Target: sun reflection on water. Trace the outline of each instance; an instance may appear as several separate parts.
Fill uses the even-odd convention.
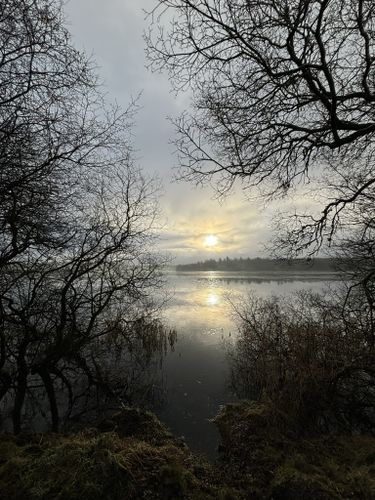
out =
[[[209,292],[206,299],[206,304],[210,306],[215,306],[219,304],[220,300],[220,299],[219,295],[214,292]]]

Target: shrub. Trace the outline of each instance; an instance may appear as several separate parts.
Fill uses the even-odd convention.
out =
[[[318,429],[328,431],[374,431],[375,417],[375,372],[373,368],[374,354],[369,339],[369,325],[359,320],[364,318],[361,308],[352,307],[344,312],[340,298],[332,295],[322,296],[305,292],[287,297],[262,299],[250,296],[245,304],[236,308],[240,331],[237,343],[230,349],[231,369],[231,383],[239,396],[255,399],[268,399],[275,410],[293,417],[297,426],[302,430]]]

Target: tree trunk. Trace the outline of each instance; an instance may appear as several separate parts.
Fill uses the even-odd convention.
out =
[[[23,407],[26,393],[27,383],[27,366],[23,357],[18,360],[18,369],[17,386],[14,405],[12,416],[13,424],[13,429],[15,434],[19,434],[21,430],[22,412]]]
[[[7,393],[11,386],[11,381],[12,383],[11,377],[9,374],[0,370],[0,403]]]
[[[42,367],[38,372],[44,384],[48,398],[50,406],[51,416],[52,432],[58,432],[59,428],[59,416],[54,386],[49,372],[46,367]]]

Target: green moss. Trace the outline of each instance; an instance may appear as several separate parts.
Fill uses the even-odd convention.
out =
[[[3,436],[1,441],[0,442],[0,464],[7,461],[8,460],[17,456],[20,452],[20,450],[16,443],[14,438],[10,436]]]
[[[176,444],[177,441],[165,426],[159,421],[155,415],[150,412],[141,410],[137,408],[125,407],[123,409],[110,417],[104,420],[98,425],[98,429],[103,432],[107,432],[111,431],[115,432],[121,437],[132,437],[154,444],[164,443],[169,440],[174,442]]]
[[[318,475],[305,474],[286,465],[277,469],[274,480],[272,481],[270,495],[276,499],[287,499],[292,498],[297,500],[301,499],[308,500],[321,500],[337,498],[342,498],[330,484],[326,484]]]
[[[196,457],[151,414],[137,410],[127,409],[102,423],[99,429],[88,429],[72,435],[58,435],[0,436],[0,497],[8,500],[126,500],[172,500],[176,499],[205,500],[291,499],[316,500],[351,498],[369,500],[375,499],[375,438],[368,436],[347,437],[321,436],[301,437],[288,427],[286,419],[281,415],[281,424],[267,406],[244,403],[237,406],[230,406],[223,410],[216,420],[223,437],[223,457],[218,464],[210,464],[203,459]]]
[[[6,436],[0,437],[0,485],[1,497],[10,500],[75,500],[82,499],[89,500],[158,499],[163,500],[183,498],[198,498],[213,499],[220,498],[218,491],[222,484],[215,485],[213,467],[208,463],[193,456],[180,440],[174,438],[168,430],[150,413],[127,409],[123,414],[119,413],[105,423],[106,432],[102,430],[89,429],[74,435],[59,435],[21,436],[17,438]]]
[[[375,476],[374,472],[375,438],[370,436],[335,436],[315,435],[308,439],[294,431],[295,427],[282,415],[277,415],[266,405],[243,403],[224,408],[217,418],[216,422],[223,437],[224,452],[223,465],[227,473],[229,484],[238,485],[247,490],[249,498],[298,499],[308,500],[353,498],[366,500],[375,499]]]
[[[19,447],[17,453],[10,457],[0,471],[1,480],[10,498],[16,497],[15,485],[20,492],[26,492],[24,498],[37,499],[53,498],[57,499],[76,499],[84,497],[89,500],[94,500],[98,498],[112,498],[107,491],[114,488],[123,488],[129,481],[129,477],[116,455],[118,437],[102,435],[89,439],[79,435],[78,436],[57,438],[52,442],[45,443],[38,454],[30,453],[30,446]],[[116,491],[113,498],[117,497]]]

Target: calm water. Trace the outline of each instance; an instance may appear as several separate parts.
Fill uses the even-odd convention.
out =
[[[304,289],[320,291],[328,284],[328,277],[323,275],[297,276],[290,277],[284,274],[277,274],[262,276],[220,272],[168,274],[168,284],[174,295],[164,315],[169,325],[177,330],[178,338],[174,351],[167,354],[163,367],[164,390],[166,395],[164,403],[156,412],[175,434],[185,437],[187,444],[196,452],[205,454],[211,457],[215,456],[218,443],[218,436],[215,426],[210,421],[217,413],[221,405],[237,401],[229,389],[229,368],[226,356],[226,345],[235,339],[236,327],[231,308],[230,301],[234,302],[250,292],[254,292],[262,296],[283,295]]]

